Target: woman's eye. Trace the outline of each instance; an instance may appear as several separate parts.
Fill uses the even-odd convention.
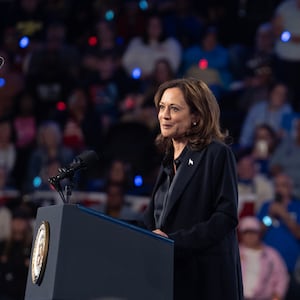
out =
[[[180,110],[176,107],[171,107],[171,109],[175,112],[179,111]]]

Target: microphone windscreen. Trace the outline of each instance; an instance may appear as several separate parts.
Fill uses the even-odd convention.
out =
[[[85,167],[91,167],[96,163],[99,161],[98,155],[97,155],[95,151],[91,150],[86,150],[88,151],[85,151],[78,156],[77,159],[81,161],[82,165]]]

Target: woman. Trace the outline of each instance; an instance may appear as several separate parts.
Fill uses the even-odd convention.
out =
[[[237,181],[234,156],[229,147],[224,144],[225,135],[221,133],[219,125],[219,108],[215,98],[205,83],[194,79],[177,79],[163,83],[159,88],[155,96],[155,104],[158,110],[158,117],[161,133],[157,138],[158,144],[166,153],[153,193],[152,199],[145,213],[145,223],[147,228],[160,235],[174,240],[175,250],[174,275],[174,299],[229,300],[242,299],[242,289],[240,263],[236,229],[238,223],[237,210]]]

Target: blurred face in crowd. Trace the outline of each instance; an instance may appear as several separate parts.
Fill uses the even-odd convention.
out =
[[[1,145],[5,145],[9,143],[10,143],[11,139],[12,130],[11,126],[9,122],[1,122],[0,125],[0,143]]]
[[[241,240],[241,243],[246,247],[254,249],[259,247],[261,243],[261,236],[259,231],[255,230],[246,230],[240,233]]]
[[[292,180],[288,175],[284,174],[279,174],[275,176],[274,181],[275,189],[275,193],[281,195],[283,199],[289,200],[291,196],[293,187]]]
[[[159,103],[158,109],[159,109],[158,115],[158,119],[160,124],[161,134],[165,137],[171,138],[175,141],[182,141],[186,139],[185,135],[187,131],[189,131],[192,125],[196,120],[195,116],[190,111],[190,109],[184,98],[182,91],[178,87],[174,87],[165,90]]]
[[[261,140],[266,141],[269,147],[273,146],[274,142],[274,139],[272,135],[269,130],[263,127],[260,127],[256,129],[255,134],[255,139],[256,141]]]
[[[155,66],[154,73],[155,80],[159,83],[162,83],[173,78],[173,73],[170,65],[168,61],[164,60],[159,60],[156,64]]]
[[[118,209],[122,207],[124,201],[124,197],[122,188],[120,186],[116,185],[112,184],[114,185],[110,185],[107,190],[107,207],[111,209]]]
[[[288,89],[287,88],[284,84],[278,84],[271,90],[270,95],[270,104],[271,108],[280,108],[287,100]]]
[[[116,160],[112,163],[110,170],[109,171],[109,180],[112,181],[116,183],[121,183],[125,181],[126,179],[126,168],[125,164],[122,161]]]
[[[253,178],[255,175],[256,174],[254,161],[252,157],[250,156],[245,156],[238,161],[237,167],[238,177],[241,179],[253,179]]]
[[[21,241],[25,239],[28,231],[30,231],[30,224],[29,220],[25,218],[21,218],[17,217],[12,219],[11,226],[12,238],[16,241]]]
[[[162,33],[162,27],[161,20],[157,17],[153,17],[149,19],[148,26],[148,31],[149,39],[152,40],[158,40],[160,37]]]

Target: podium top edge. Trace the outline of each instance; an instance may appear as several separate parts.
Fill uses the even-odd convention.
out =
[[[142,233],[150,236],[157,239],[162,240],[163,240],[172,244],[174,244],[174,241],[168,238],[161,236],[141,227],[128,223],[125,221],[118,219],[114,218],[94,209],[88,208],[80,204],[77,204],[76,207],[82,211],[86,212],[87,213],[106,220],[120,225]]]

